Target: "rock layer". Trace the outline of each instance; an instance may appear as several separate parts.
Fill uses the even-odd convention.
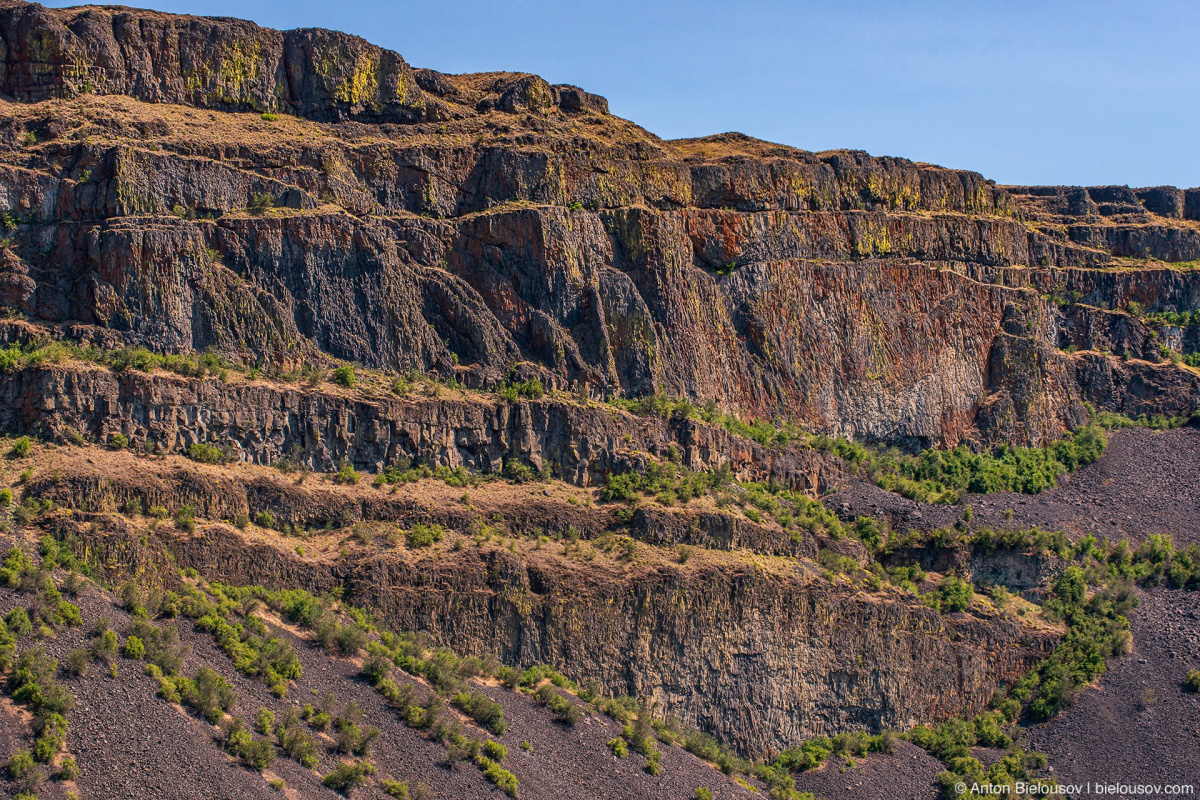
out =
[[[1195,332],[1139,317],[1153,311],[1193,311],[1200,300],[1193,272],[1171,266],[1200,257],[1197,190],[997,186],[976,174],[852,152],[809,153],[732,134],[670,143],[609,114],[602,98],[516,73],[452,76],[409,67],[399,55],[346,35],[314,30],[276,32],[242,22],[103,8],[54,10],[12,0],[0,6],[0,90],[15,100],[0,131],[0,201],[11,243],[0,259],[0,303],[90,339],[177,352],[211,349],[251,363],[344,359],[379,367],[454,372],[471,385],[495,385],[516,362],[527,362],[551,385],[584,384],[595,396],[664,393],[709,401],[749,418],[788,417],[816,431],[905,444],[1044,443],[1080,423],[1084,401],[1114,409],[1172,413],[1197,406],[1195,372],[1164,378],[1144,363],[1164,360],[1160,345],[1187,355],[1200,344]],[[1140,363],[1078,366],[1058,348],[1105,351]],[[1117,372],[1156,376],[1143,389],[1122,390]],[[1007,365],[1018,355],[1030,370],[1017,390]]]

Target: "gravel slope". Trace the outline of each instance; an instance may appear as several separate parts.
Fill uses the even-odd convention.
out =
[[[968,496],[963,500],[974,508],[971,528],[1040,527],[1068,532],[1073,538],[1090,533],[1116,541],[1126,536],[1135,544],[1155,533],[1170,533],[1177,545],[1200,543],[1200,430],[1190,428],[1162,431],[1135,428],[1111,432],[1107,451],[1100,460],[1060,479],[1060,486],[1034,495],[1007,493]],[[825,498],[826,505],[842,514],[888,517],[896,528],[927,529],[952,525],[963,517],[961,507],[921,504],[856,480],[847,488]]]
[[[308,771],[280,754],[265,777],[223,753],[217,729],[156,697],[157,684],[143,673],[143,663],[117,658],[118,676],[114,679],[103,664],[94,664],[83,677],[58,676],[78,698],[71,717],[67,749],[77,757],[80,770],[78,793],[89,800],[266,800],[310,798],[329,800],[339,797],[320,783],[338,761],[329,736],[317,736],[321,749],[317,771]],[[560,798],[618,798],[626,800],[677,800],[691,796],[696,787],[709,786],[719,798],[750,798],[756,795],[679,748],[662,745],[662,772],[656,777],[645,772],[645,759],[632,753],[625,759],[615,759],[605,743],[620,734],[620,726],[606,716],[586,716],[574,729],[555,722],[551,713],[525,696],[498,686],[478,686],[503,705],[510,730],[498,738],[510,751],[504,765],[519,777],[521,800],[556,800]],[[383,730],[370,752],[380,776],[426,784],[433,798],[505,800],[505,795],[489,783],[472,763],[444,764],[446,749],[403,724],[398,715],[361,677],[356,662],[332,657],[284,628],[275,631],[291,640],[304,672],[284,701],[271,696],[264,682],[239,675],[208,635],[195,632],[189,619],[159,623],[176,625],[181,641],[191,649],[182,672],[190,676],[203,665],[218,671],[235,690],[240,700],[232,712],[250,726],[259,707],[268,707],[280,716],[290,707],[333,693],[340,708],[353,700],[364,712],[367,723]],[[75,599],[85,619],[83,628],[67,629],[43,644],[60,662],[71,649],[87,644],[94,620],[106,615],[122,638],[132,620],[104,593],[90,587]],[[10,710],[0,704],[0,755],[5,761],[14,750],[31,745],[22,725],[10,724]],[[0,613],[28,600],[7,589],[0,589]],[[354,798],[386,798],[376,782],[353,793]],[[62,786],[46,782],[37,792],[42,799],[63,797]],[[284,796],[267,784],[266,777],[283,777],[287,786]],[[482,740],[488,735],[464,719],[466,734]],[[0,780],[0,797],[13,795],[15,787]],[[416,683],[398,670],[392,677],[399,682]],[[18,644],[22,649],[35,643],[25,636]]]
[[[1096,781],[1163,784],[1192,783],[1200,793],[1200,695],[1183,692],[1181,684],[1188,669],[1200,669],[1200,596],[1194,593],[1158,589],[1140,593],[1140,606],[1130,614],[1134,648],[1132,655],[1113,661],[1096,688],[1084,691],[1073,707],[1050,721],[1027,730],[1033,746],[1047,753],[1061,783]]]

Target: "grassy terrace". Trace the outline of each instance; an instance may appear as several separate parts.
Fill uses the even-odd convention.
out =
[[[768,447],[799,447],[826,451],[839,455],[853,474],[911,499],[935,503],[956,503],[963,494],[1008,491],[1034,493],[1055,486],[1060,475],[1096,461],[1106,447],[1105,429],[1135,425],[1170,428],[1188,422],[1188,418],[1131,420],[1111,414],[1096,414],[1093,423],[1044,448],[1001,447],[989,452],[973,452],[963,445],[948,451],[932,449],[917,454],[804,432],[788,421],[747,420],[725,413],[711,400],[702,406],[687,400],[656,395],[633,399],[608,398],[610,407],[640,416],[696,420]],[[438,396],[448,392],[488,402],[538,400],[549,395],[538,379],[506,380],[490,392],[467,390],[456,379],[412,371],[403,375],[359,368],[350,364],[312,364],[252,366],[235,364],[214,354],[161,355],[142,348],[102,350],[61,341],[44,341],[23,346],[14,344],[0,350],[0,374],[43,365],[79,361],[101,365],[118,372],[163,370],[194,378],[212,377],[227,382],[264,380],[358,392],[368,396]],[[650,493],[668,506],[720,487],[726,479],[717,475],[693,475],[666,462],[640,475],[609,475],[604,499],[629,501]],[[589,403],[571,393],[555,392],[548,396],[557,402]],[[535,478],[528,466],[514,462],[511,468],[519,478]],[[215,454],[205,451],[200,460],[215,458]]]

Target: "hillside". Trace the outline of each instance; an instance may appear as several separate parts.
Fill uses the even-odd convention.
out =
[[[808,152],[733,133],[670,142],[610,113],[603,97],[523,73],[439,74],[348,34],[112,7],[49,9],[21,0],[0,0],[0,551],[0,754],[4,792],[26,798],[289,797],[527,798],[951,798],[958,779],[1001,785],[1108,778],[1179,784],[1197,772],[1187,671],[1200,668],[1194,592],[1200,588],[1200,415],[1200,189],[1000,186],[978,174],[855,151]],[[1100,773],[1123,750],[1139,754],[1128,775]]]

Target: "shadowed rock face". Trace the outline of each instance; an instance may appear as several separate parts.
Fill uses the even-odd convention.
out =
[[[521,74],[450,75],[410,68],[400,56],[347,35],[318,30],[272,31],[244,22],[98,7],[58,10],[12,1],[0,4],[0,91],[14,99],[0,128],[0,208],[6,209],[11,246],[0,253],[0,302],[33,318],[107,344],[141,344],[171,353],[210,349],[251,362],[309,362],[329,356],[387,368],[436,370],[476,386],[492,386],[522,360],[554,387],[584,384],[593,395],[665,393],[718,404],[745,417],[788,417],[813,430],[903,444],[1045,443],[1086,418],[1083,402],[1130,414],[1191,411],[1200,400],[1200,379],[1186,368],[1162,365],[1161,343],[1186,354],[1200,345],[1195,328],[1175,328],[1124,313],[1195,309],[1200,301],[1200,273],[1171,266],[1200,257],[1196,190],[1045,187],[1004,189],[976,174],[852,152],[808,153],[732,134],[669,143],[609,114],[602,98]],[[1109,355],[1068,355],[1066,347]]]

